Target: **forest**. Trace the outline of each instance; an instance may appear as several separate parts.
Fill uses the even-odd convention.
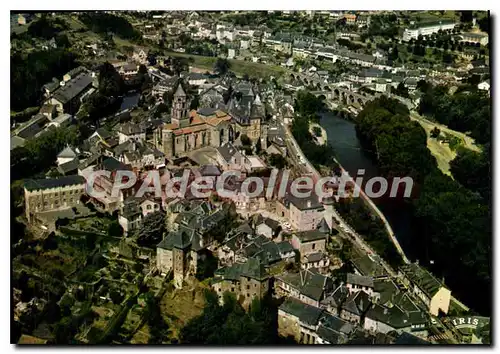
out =
[[[458,298],[480,314],[490,314],[491,293],[490,288],[491,276],[491,211],[489,206],[491,193],[490,160],[489,144],[485,145],[482,153],[468,151],[463,148],[459,149],[457,157],[450,163],[454,179],[444,174],[437,168],[436,161],[426,146],[426,136],[424,130],[415,122],[411,122],[407,108],[396,100],[381,97],[367,104],[356,120],[356,128],[361,141],[374,149],[383,174],[387,177],[396,176],[411,176],[414,180],[414,188],[417,192],[407,201],[412,212],[413,245],[418,248],[419,260],[431,265],[430,270],[439,278],[444,278],[446,284]],[[469,98],[459,94],[455,97],[446,95],[452,103],[445,100],[441,101],[459,121],[462,116],[454,104],[471,111]],[[478,111],[477,120],[486,120],[486,112],[490,111],[481,107]],[[444,110],[435,114],[445,120]],[[449,120],[450,127],[460,124]],[[489,130],[485,128],[484,135],[489,136]],[[472,289],[483,289],[478,292]]]

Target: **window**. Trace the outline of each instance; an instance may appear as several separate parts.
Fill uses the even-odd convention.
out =
[[[147,205],[147,209],[150,210],[151,210],[151,205]]]
[[[254,284],[254,288],[257,288],[257,284]]]
[[[250,285],[247,285],[247,290],[251,289],[250,288]]]
[[[312,250],[316,249],[315,248],[315,243],[313,243],[312,246]]]
[[[231,289],[231,292],[234,292],[235,290],[235,288],[233,286]]]

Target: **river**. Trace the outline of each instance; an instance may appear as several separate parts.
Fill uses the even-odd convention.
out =
[[[340,164],[346,169],[353,178],[356,176],[359,169],[365,169],[364,181],[371,177],[379,176],[378,169],[373,153],[361,147],[360,142],[356,134],[354,123],[328,112],[322,114],[320,125],[326,130],[328,144],[332,147]],[[414,253],[415,248],[412,244],[413,239],[409,206],[400,201],[395,201],[394,198],[380,198],[373,200],[388,220],[399,242],[405,253],[410,260],[415,260],[416,255]]]

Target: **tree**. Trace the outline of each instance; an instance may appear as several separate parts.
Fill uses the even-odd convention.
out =
[[[260,154],[262,151],[261,141],[262,140],[258,139],[255,145],[255,151],[257,155],[261,155]]]
[[[124,91],[124,82],[121,76],[117,71],[114,66],[108,62],[104,62],[99,69],[99,74],[98,78],[99,82],[98,89],[100,94],[105,97],[115,97],[121,95]]]
[[[283,169],[287,166],[287,162],[285,158],[280,154],[270,154],[268,157],[268,161],[270,165],[279,169]]]
[[[122,227],[117,220],[113,220],[108,226],[108,228],[107,232],[109,236],[118,237],[122,236],[123,234],[123,229]]]
[[[230,62],[226,59],[222,58],[217,58],[217,59],[214,65],[214,71],[219,74],[222,75],[226,74],[229,70],[231,66]]]
[[[137,243],[142,246],[155,247],[163,238],[164,232],[166,231],[165,222],[165,213],[157,211],[147,215],[144,219],[142,226],[136,233]]]
[[[195,95],[191,101],[190,105],[190,109],[194,109],[194,110],[198,109],[200,103],[199,100],[199,96],[197,95]]]
[[[242,134],[240,137],[241,142],[243,146],[251,146],[251,141],[250,139],[246,134]]]

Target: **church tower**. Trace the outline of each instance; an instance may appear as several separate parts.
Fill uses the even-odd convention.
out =
[[[185,126],[189,125],[189,105],[190,103],[186,94],[182,86],[181,81],[178,85],[173,97],[171,113],[171,122],[181,127],[185,127]]]

